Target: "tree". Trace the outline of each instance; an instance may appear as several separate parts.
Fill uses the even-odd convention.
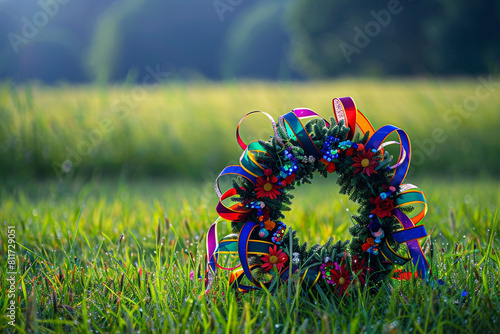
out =
[[[367,2],[362,0],[321,2],[309,0],[295,0],[288,13],[288,20],[293,42],[293,58],[298,69],[307,77],[326,77],[357,74],[368,75],[387,74],[391,75],[432,74],[473,74],[491,71],[491,64],[498,53],[500,24],[500,4],[485,0],[472,3],[464,0],[452,2],[423,0],[416,2],[393,0],[379,0]]]

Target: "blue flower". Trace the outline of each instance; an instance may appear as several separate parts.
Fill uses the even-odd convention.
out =
[[[343,141],[339,143],[339,147],[340,149],[344,149],[344,150],[349,148],[353,146],[353,143],[351,141],[347,140],[345,141]]]

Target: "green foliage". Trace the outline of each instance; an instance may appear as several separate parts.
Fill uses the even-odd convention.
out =
[[[288,22],[294,40],[292,54],[299,71],[307,77],[317,78],[332,77],[342,75],[369,75],[373,76],[423,74],[445,75],[491,73],[497,61],[496,55],[500,52],[500,38],[495,32],[500,30],[500,4],[486,0],[476,1],[472,3],[466,0],[456,1],[452,5],[446,0],[410,2],[380,0],[367,2],[362,0],[317,2],[313,0],[295,0],[288,13]],[[479,22],[487,22],[485,27]]]

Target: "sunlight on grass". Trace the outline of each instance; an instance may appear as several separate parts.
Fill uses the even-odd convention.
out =
[[[203,272],[204,234],[215,217],[215,194],[201,191],[206,185],[193,182],[171,182],[159,179],[130,181],[96,180],[59,183],[50,181],[16,187],[12,191],[2,190],[0,209],[2,220],[17,227],[17,241],[20,247],[18,271],[22,276],[18,302],[22,309],[17,315],[24,327],[21,332],[34,329],[59,332],[68,330],[123,331],[127,328],[149,331],[203,331],[219,329],[223,331],[252,330],[285,332],[291,328],[318,331],[330,328],[343,331],[362,329],[375,332],[397,328],[419,332],[460,330],[475,331],[478,327],[490,332],[499,306],[499,259],[498,221],[493,235],[494,214],[500,197],[498,184],[489,180],[465,180],[457,184],[450,180],[426,180],[420,183],[430,201],[430,211],[425,220],[428,231],[432,231],[433,250],[431,260],[434,274],[430,282],[386,282],[376,294],[351,291],[358,299],[344,298],[340,301],[304,298],[294,278],[292,290],[282,288],[273,296],[258,292],[235,298],[233,292],[227,290],[227,274],[220,275],[212,292],[204,298]],[[334,180],[298,188],[292,209],[285,222],[298,231],[301,241],[324,242],[331,235],[343,239],[349,239],[349,211],[356,211],[356,206],[338,193]],[[229,232],[229,225],[224,223],[218,228],[221,235]],[[1,275],[4,281],[7,270],[3,264]],[[0,328],[6,328],[6,318],[2,318]]]
[[[94,86],[64,86],[53,88],[41,86],[12,87],[8,85],[2,86],[4,97],[0,99],[0,113],[2,117],[0,136],[0,151],[3,161],[0,171],[7,174],[61,177],[98,172],[108,174],[147,174],[197,177],[201,179],[210,177],[229,162],[236,160],[240,152],[234,138],[235,127],[240,118],[248,112],[258,109],[267,112],[276,118],[296,107],[311,108],[327,119],[333,114],[331,102],[334,97],[352,96],[358,106],[372,122],[375,128],[390,123],[406,130],[412,140],[414,155],[413,169],[416,174],[444,174],[443,165],[447,174],[481,174],[499,175],[496,166],[500,164],[497,107],[500,103],[500,94],[495,94],[484,100],[474,110],[468,111],[462,106],[466,98],[474,94],[478,81],[465,79],[452,81],[442,80],[345,80],[311,83],[276,83],[246,82],[225,84],[217,83],[170,83],[137,95],[134,87],[116,86],[105,88]],[[272,132],[270,124],[265,117],[254,116],[245,121],[242,131],[244,140],[267,139]]]

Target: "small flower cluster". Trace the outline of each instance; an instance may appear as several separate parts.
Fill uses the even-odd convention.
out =
[[[362,246],[363,251],[366,252],[370,253],[374,255],[378,255],[379,251],[380,243],[381,243],[381,239],[379,238],[368,237],[366,240],[366,241]]]
[[[378,220],[372,220],[368,226],[370,230],[373,237],[368,237],[365,242],[362,246],[362,250],[371,254],[378,255],[379,249],[380,244],[385,235],[381,225]],[[373,215],[370,215],[370,218],[373,218]]]
[[[332,136],[328,136],[325,141],[322,149],[321,152],[323,154],[322,159],[323,159],[329,162],[332,162],[332,160],[338,158],[338,151],[337,149],[333,149],[332,146],[334,143],[339,142],[339,138],[334,137]]]
[[[256,214],[260,225],[259,233],[259,237],[263,239],[267,238],[276,227],[276,231],[273,233],[272,240],[275,244],[280,244],[287,226],[281,222],[276,223],[269,219],[269,208],[267,208],[265,203],[266,199],[277,200],[278,196],[282,195],[282,189],[293,182],[299,168],[298,159],[293,154],[291,149],[287,148],[282,151],[282,161],[285,162],[281,164],[279,174],[275,177],[271,168],[264,169],[264,175],[257,178],[255,189],[255,197],[262,201],[252,201],[247,207],[256,210]]]
[[[263,238],[267,238],[270,230],[271,232],[277,224],[269,219],[269,210],[263,201],[253,201],[249,203],[248,202],[247,207],[256,210],[257,217],[260,225],[259,237]]]
[[[339,148],[345,150],[346,150],[352,147],[355,149],[359,148],[357,143],[354,143],[349,140],[346,140],[339,143]]]
[[[326,170],[330,173],[332,173],[336,170],[336,166],[333,160],[338,158],[339,156],[339,150],[332,147],[335,143],[339,142],[338,138],[332,136],[328,136],[325,141],[322,150],[321,148],[321,153],[323,154],[322,158],[320,161],[326,166]]]
[[[286,225],[284,223],[280,222],[278,222],[278,226],[277,230],[273,233],[272,242],[279,245],[280,244],[282,243],[282,240],[285,234],[286,229]]]
[[[332,277],[336,272],[338,264],[337,262],[334,263],[330,261],[322,264],[321,264],[320,268],[319,268],[322,275],[323,279],[325,279],[328,284],[335,284],[335,283]]]
[[[290,176],[298,171],[298,166],[295,164],[285,164],[285,165],[281,167],[281,171],[280,176],[284,179],[286,179],[286,177]]]
[[[276,224],[275,222],[268,219],[264,222],[261,222],[260,224],[259,237],[265,239],[263,238],[267,238],[269,236],[269,232],[273,230],[275,228]]]
[[[302,163],[306,164],[304,163],[314,163],[316,160],[317,159],[313,156],[311,155],[307,157],[305,156],[303,157],[302,162]]]
[[[388,191],[382,192],[379,195],[383,200],[390,196],[396,192],[396,188],[394,186],[390,186],[390,187],[384,189]]]
[[[262,201],[254,201],[250,203],[249,204],[248,206],[253,209],[257,209],[259,213],[265,206],[265,203]]]
[[[320,271],[324,280],[329,284],[334,285],[335,289],[338,293],[340,295],[347,290],[351,282],[352,278],[345,264],[340,265],[336,262],[330,262],[323,263],[320,267]]]
[[[283,159],[285,162],[280,168],[280,172],[279,176],[281,180],[281,184],[283,187],[291,183],[295,179],[295,175],[299,169],[298,162],[298,158],[294,157],[290,149],[285,149],[283,152]]]

